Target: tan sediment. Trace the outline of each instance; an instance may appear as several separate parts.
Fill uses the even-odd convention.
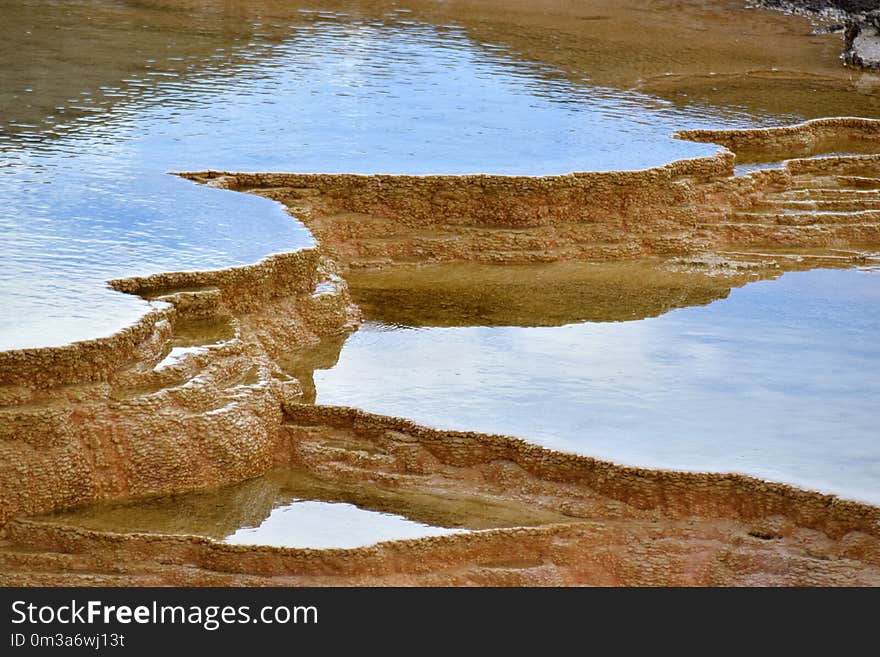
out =
[[[304,585],[327,584],[517,584],[682,585],[783,584],[794,585],[880,585],[880,509],[738,475],[670,472],[624,467],[586,457],[554,452],[510,437],[433,430],[403,420],[373,415],[353,409],[294,404],[285,406],[285,421],[276,452],[276,464],[304,468],[327,480],[383,486],[388,490],[471,496],[489,504],[512,503],[564,514],[569,520],[531,527],[508,527],[436,537],[388,542],[362,548],[318,550],[228,545],[205,536],[127,533],[88,529],[52,519],[14,520],[7,526],[7,539],[37,550],[31,556],[0,550],[0,559],[8,563],[30,562],[32,571],[6,574],[6,583],[41,583],[54,568],[67,564],[61,582],[105,582]]]
[[[643,316],[687,303],[706,303],[732,286],[795,268],[850,265],[871,259],[880,241],[880,214],[869,204],[880,191],[880,158],[879,121],[843,118],[809,122],[791,128],[735,131],[689,131],[678,136],[723,144],[732,150],[642,171],[575,173],[557,176],[391,176],[387,175],[187,173],[187,178],[280,200],[316,234],[319,248],[272,256],[255,265],[211,272],[173,273],[110,282],[115,289],[168,303],[114,337],[57,348],[0,353],[0,521],[6,542],[0,550],[0,583],[166,583],[289,584],[328,583],[453,584],[880,584],[880,508],[747,477],[627,468],[585,457],[553,452],[514,438],[432,430],[398,419],[300,403],[308,374],[285,361],[322,337],[345,334],[359,319],[341,274],[358,269],[460,263],[610,262],[649,257],[663,283],[652,288],[657,299],[632,307]],[[280,466],[298,467],[321,479],[433,494],[456,490],[493,503],[513,500],[572,518],[570,522],[527,528],[504,528],[348,550],[296,550],[229,546],[205,537],[116,534],[67,526],[26,517],[92,503],[203,490],[248,479]],[[862,155],[790,160],[777,168],[733,176],[736,157],[809,155],[856,143]],[[193,321],[223,322],[231,333],[201,342]],[[191,348],[176,360],[166,358],[173,347]]]
[[[19,513],[31,514],[102,499],[149,495],[211,487],[257,475],[270,464],[274,433],[281,416],[279,403],[301,392],[298,383],[279,370],[271,355],[317,341],[318,337],[353,328],[358,312],[350,303],[345,283],[336,277],[332,264],[312,248],[294,253],[272,256],[255,265],[205,272],[172,273],[110,282],[115,288],[166,301],[166,307],[149,314],[134,327],[109,338],[57,348],[13,351],[0,354],[1,389],[0,424],[0,522]],[[199,348],[164,367],[158,367],[175,344],[177,325],[196,318],[227,320],[233,328],[234,338]],[[323,294],[314,293],[319,281],[330,287]]]
[[[406,265],[378,269],[355,268],[345,274],[353,300],[370,320],[386,324],[416,327],[465,326],[559,326],[571,323],[621,321],[659,316],[674,308],[704,305],[727,296],[732,288],[757,278],[773,276],[776,269],[763,262],[742,258],[734,262],[732,255],[717,262],[704,258],[690,262],[657,258],[609,261],[566,261],[523,265],[497,265],[472,262]],[[304,364],[313,360],[315,368],[325,369],[335,363],[335,355],[299,352],[294,360]],[[717,275],[704,275],[708,271]]]
[[[212,271],[168,273],[108,281],[111,287],[121,292],[136,294],[149,298],[162,298],[187,315],[200,314],[210,316],[225,311],[253,311],[273,299],[283,299],[307,292],[318,282],[320,254],[312,248],[295,252],[270,256],[257,264]],[[76,383],[105,381],[124,366],[142,360],[166,337],[176,311],[168,308],[151,311],[135,324],[109,337],[75,343],[61,347],[54,347],[0,351],[0,386],[24,386],[46,388]],[[173,294],[186,289],[188,294]]]
[[[448,0],[442,3],[410,0],[405,16],[393,16],[399,7],[390,0],[322,0],[322,9],[336,13],[341,23],[382,23],[400,29],[399,19],[465,34],[476,48],[486,47],[494,58],[501,57],[538,78],[624,90],[637,89],[676,105],[699,104],[722,111],[744,111],[752,116],[833,116],[848,113],[871,117],[880,111],[875,77],[855,74],[840,65],[840,36],[832,35],[810,36],[812,26],[807,19],[745,9],[742,0],[702,0],[698,3],[663,0],[593,0],[589,3],[573,3],[567,0]],[[143,60],[163,59],[163,70],[184,79],[220,65],[225,73],[247,72],[264,50],[241,47],[248,42],[281,43],[291,38],[292,27],[307,27],[328,18],[298,10],[311,8],[308,3],[284,0],[143,0],[135,6],[31,6],[29,11],[10,13],[0,30],[9,47],[3,54],[13,77],[0,91],[5,102],[17,106],[16,117],[25,124],[51,123],[54,130],[67,131],[72,118],[84,112],[66,102],[86,91],[97,96],[105,87],[122,87],[126,97],[150,97],[164,76],[142,76]],[[84,77],[77,63],[84,49],[89,53],[89,75]],[[59,41],[52,26],[67,24],[71,38]],[[26,87],[32,89],[28,103],[14,103]],[[172,49],[181,61],[164,59]],[[185,25],[179,20],[182,10],[189,17]],[[217,62],[218,47],[228,56]],[[55,109],[60,105],[68,105],[62,116]],[[138,85],[125,84],[138,77]],[[142,24],[152,25],[145,34]],[[31,32],[25,41],[19,36]]]
[[[590,457],[555,451],[512,437],[476,433],[434,430],[407,420],[371,414],[357,409],[296,404],[285,406],[286,424],[307,435],[307,427],[331,427],[354,439],[387,447],[389,441],[418,446],[439,463],[457,468],[480,468],[495,464],[516,468],[546,485],[570,485],[612,502],[619,502],[635,509],[650,511],[665,519],[703,516],[748,521],[781,514],[798,526],[818,530],[834,538],[855,530],[880,538],[880,508],[738,474],[691,473],[622,466]],[[292,449],[295,462],[301,458],[294,439]]]
[[[849,149],[857,153],[863,152],[876,154],[880,147],[880,121],[850,117],[836,117],[810,120],[797,125],[757,129],[717,130],[700,129],[679,131],[674,136],[685,140],[718,144],[738,154],[739,159],[760,154],[774,161],[789,157],[796,157],[833,149],[841,151]]]
[[[675,162],[661,167],[635,172],[592,172],[550,176],[450,175],[412,176],[332,174],[233,174],[213,172],[181,174],[189,178],[230,189],[254,192],[282,202],[309,227],[325,249],[344,266],[378,266],[399,262],[436,262],[462,260],[513,263],[546,262],[568,259],[633,257],[644,253],[661,254],[680,253],[678,227],[694,220],[692,183],[732,174],[734,156],[728,152],[720,152],[715,156]]]
[[[345,268],[462,261],[515,264],[567,260],[609,260],[642,256],[679,256],[758,247],[814,248],[862,248],[880,242],[880,212],[822,214],[810,212],[771,211],[780,194],[808,188],[804,176],[816,179],[847,174],[878,178],[880,157],[875,154],[821,159],[789,160],[778,168],[734,177],[735,153],[723,148],[717,154],[638,171],[588,172],[536,177],[488,175],[414,176],[323,174],[264,174],[200,172],[181,175],[216,186],[255,193],[280,201],[311,230],[325,250]],[[794,148],[804,155],[839,144],[843,150],[856,141],[862,151],[877,152],[879,121],[868,119],[840,118],[813,121],[789,128],[728,131],[689,131],[679,136],[724,142],[738,152],[760,143],[764,157],[775,152],[779,161]]]

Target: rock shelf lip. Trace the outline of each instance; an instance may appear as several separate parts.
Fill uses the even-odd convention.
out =
[[[83,528],[75,525],[34,518],[17,518],[9,522],[15,532],[15,525],[20,527],[51,528],[52,531],[83,539],[113,542],[127,542],[131,540],[142,540],[157,544],[164,543],[181,543],[208,547],[214,551],[232,554],[275,554],[297,556],[319,555],[324,556],[343,556],[371,554],[378,556],[384,548],[392,547],[415,548],[447,544],[452,545],[467,541],[466,537],[476,536],[482,539],[500,536],[521,535],[525,533],[534,535],[553,534],[561,530],[576,528],[589,523],[590,519],[580,519],[569,522],[558,522],[532,526],[528,525],[479,529],[463,529],[445,534],[429,536],[378,541],[369,545],[346,548],[311,548],[285,547],[260,544],[243,544],[227,543],[222,540],[196,534],[178,534],[131,531],[121,532]]]
[[[4,358],[11,358],[17,355],[32,355],[40,353],[57,354],[76,346],[84,347],[92,345],[109,346],[114,341],[123,339],[145,321],[162,314],[163,307],[167,307],[167,303],[161,296],[172,295],[179,291],[198,292],[207,291],[216,286],[217,279],[228,277],[246,277],[255,274],[259,275],[263,269],[273,268],[283,260],[300,253],[316,250],[313,246],[293,251],[286,251],[270,254],[255,263],[205,270],[183,270],[157,273],[148,275],[111,279],[105,283],[118,292],[137,295],[154,304],[154,308],[133,324],[107,336],[101,336],[86,340],[77,341],[62,345],[43,347],[29,347],[7,350],[0,350],[0,369]]]
[[[578,483],[602,494],[615,498],[615,487],[625,482],[639,481],[648,491],[671,484],[677,489],[705,490],[706,494],[729,487],[744,496],[755,496],[768,513],[780,513],[783,507],[795,506],[808,518],[816,515],[818,509],[831,516],[826,521],[841,526],[840,532],[861,531],[880,537],[880,506],[790,484],[770,481],[742,473],[682,470],[626,465],[590,456],[566,452],[537,445],[521,437],[462,430],[437,429],[403,418],[372,413],[357,408],[341,406],[287,404],[284,409],[286,421],[293,426],[359,427],[369,432],[394,432],[424,444],[439,443],[456,450],[477,452],[477,460],[505,459],[510,461],[546,480],[559,483]],[[312,553],[328,554],[361,552],[365,549],[389,544],[422,545],[444,539],[455,541],[458,534],[473,533],[501,536],[526,530],[552,534],[560,528],[580,526],[603,519],[573,516],[571,521],[462,530],[448,535],[387,540],[368,546],[349,548],[294,548],[258,545],[259,551],[298,555]],[[136,531],[114,531],[84,527],[46,517],[17,517],[9,522],[50,528],[81,536],[117,541],[133,537],[153,540],[186,541],[232,552],[248,551],[255,546],[228,544],[222,540],[198,534]],[[669,498],[659,505],[679,506],[675,493],[662,495]],[[704,503],[709,509],[714,503],[708,499]],[[649,504],[644,508],[654,508],[656,504]]]
[[[237,177],[270,178],[287,175],[322,178],[331,177],[385,180],[386,179],[403,179],[426,180],[440,179],[463,180],[496,179],[506,181],[517,181],[574,178],[605,175],[662,173],[687,168],[692,164],[715,164],[720,158],[723,163],[734,154],[727,148],[719,144],[717,150],[709,155],[677,159],[657,166],[631,169],[599,170],[575,170],[559,173],[535,174],[518,174],[481,172],[457,173],[393,173],[295,172],[228,171],[215,169],[208,169],[197,171],[172,171],[167,173],[205,185],[208,181]],[[669,138],[677,138],[677,132],[671,134]],[[872,119],[864,119],[856,118],[860,121],[875,121]]]
[[[313,417],[332,426],[335,422],[357,423],[362,422],[389,430],[397,430],[419,437],[450,439],[472,443],[476,448],[490,452],[494,448],[511,449],[516,456],[528,456],[533,463],[546,464],[561,463],[572,467],[567,476],[577,478],[578,474],[600,472],[599,478],[633,477],[647,481],[676,480],[698,485],[730,483],[741,489],[767,492],[784,497],[812,498],[824,507],[845,509],[853,514],[875,519],[875,530],[880,536],[880,505],[840,497],[832,493],[825,493],[780,482],[775,482],[736,472],[691,471],[626,465],[590,456],[570,453],[537,445],[521,437],[462,430],[435,429],[404,418],[376,414],[353,407],[321,405],[308,406],[298,409],[288,405],[284,412],[307,424]],[[560,476],[559,481],[564,481],[565,477]]]
[[[442,179],[465,180],[477,178],[520,181],[592,176],[617,176],[621,174],[655,174],[679,172],[701,164],[716,165],[732,174],[734,152],[714,139],[722,139],[726,135],[754,140],[769,136],[799,136],[813,128],[858,127],[872,129],[880,139],[880,120],[857,117],[833,117],[809,120],[795,125],[762,128],[681,130],[670,135],[677,139],[708,142],[719,145],[718,150],[712,155],[676,160],[659,166],[640,169],[608,171],[574,171],[566,173],[541,175],[521,175],[480,173],[464,174],[370,174],[302,173],[297,176],[360,178],[365,179]],[[161,294],[163,290],[190,286],[207,287],[224,278],[258,276],[284,265],[284,261],[301,253],[318,252],[318,247],[308,247],[296,250],[271,253],[255,263],[206,270],[182,270],[107,280],[107,285],[116,291],[148,297]],[[161,315],[161,311],[150,311],[134,324],[110,335],[58,346],[0,350],[0,386],[5,369],[19,361],[37,357],[47,358],[58,357],[70,349],[111,349],[128,339],[131,333],[150,325]],[[179,171],[168,173],[196,182],[202,182],[219,177],[285,175],[204,170],[200,171]]]
[[[151,300],[155,307],[133,324],[109,336],[74,342],[63,346],[28,348],[0,351],[0,385],[28,384],[40,386],[102,379],[109,370],[130,359],[135,345],[149,334],[158,322],[168,318],[171,305],[164,300]],[[272,254],[253,264],[232,266],[228,268],[196,271],[179,271],[109,280],[108,285],[119,292],[139,295],[146,298],[182,288],[206,288],[227,285],[282,282],[278,289],[264,284],[261,289],[271,294],[279,295],[310,282],[299,280],[297,274],[321,257],[314,246],[294,251]]]
[[[653,484],[659,484],[654,492],[662,497],[659,516],[653,520],[627,516],[573,516],[571,521],[464,531],[444,535],[382,541],[370,545],[348,548],[297,548],[260,545],[237,545],[201,535],[185,533],[120,532],[92,529],[40,518],[14,518],[7,523],[6,532],[11,539],[43,545],[62,545],[75,552],[98,552],[111,556],[115,550],[131,551],[170,563],[198,564],[207,570],[245,575],[277,574],[357,576],[389,562],[398,567],[429,556],[439,564],[448,559],[455,563],[485,559],[484,551],[495,554],[506,545],[597,535],[632,522],[662,539],[669,533],[653,523],[660,519],[680,528],[687,526],[692,516],[711,516],[718,522],[734,522],[742,534],[757,540],[784,539],[784,531],[760,524],[761,518],[781,514],[800,526],[815,527],[834,537],[880,534],[880,508],[741,475],[688,473],[628,467],[539,447],[513,437],[435,430],[407,421],[343,407],[287,406],[284,413],[295,426],[343,427],[368,434],[398,430],[420,444],[447,451],[445,462],[461,466],[454,454],[479,460],[509,459],[546,481],[580,485],[606,495],[617,487],[634,495],[650,509],[657,507],[644,496]],[[686,490],[700,498],[702,510],[687,509],[680,497]],[[732,514],[712,514],[715,503],[723,503]],[[734,500],[725,491],[724,482],[738,495]],[[740,503],[751,508],[735,512]]]
[[[624,495],[637,508],[680,515],[686,509],[748,516],[756,506],[826,528],[852,527],[876,537],[880,531],[880,507],[736,473],[702,473],[633,467],[542,448],[520,438],[433,430],[408,421],[340,407],[290,405],[297,382],[283,373],[275,359],[283,343],[301,345],[357,320],[343,279],[333,279],[345,265],[441,262],[488,254],[493,263],[611,260],[724,253],[779,237],[781,246],[828,248],[879,242],[880,222],[797,225],[734,219],[764,194],[786,189],[797,176],[874,173],[880,165],[880,154],[785,160],[784,168],[734,176],[735,152],[810,147],[837,139],[879,140],[880,120],[839,117],[774,128],[678,131],[674,137],[718,144],[716,153],[641,170],[581,172],[543,176],[476,174],[429,175],[182,172],[176,175],[241,191],[271,190],[295,216],[302,202],[304,221],[316,237],[316,247],[272,254],[253,264],[203,271],[181,271],[110,280],[113,290],[163,300],[136,323],[111,336],[64,346],[0,352],[0,388],[5,400],[30,400],[65,385],[110,383],[92,394],[90,412],[76,418],[87,427],[95,419],[124,426],[122,448],[115,441],[115,426],[103,426],[111,438],[87,444],[59,415],[15,413],[16,402],[3,407],[11,421],[1,446],[19,445],[25,470],[44,459],[69,477],[62,486],[46,475],[34,487],[0,502],[0,520],[93,501],[186,491],[240,481],[265,471],[283,449],[291,450],[286,423],[403,432],[428,453],[441,452],[448,463],[494,458],[513,463],[545,482],[573,482],[619,503]],[[238,317],[241,340],[197,365],[215,368],[200,385],[106,407],[114,387],[161,384],[166,380],[126,370],[172,338],[174,321],[185,316],[209,316],[220,311]],[[246,386],[232,399],[217,382],[241,376],[244,365],[259,366],[258,384]],[[361,254],[358,236],[376,226],[389,231]],[[84,460],[95,443],[112,466],[100,472]],[[155,417],[157,438],[145,436],[142,423]],[[314,296],[315,287],[327,279],[340,287]],[[182,417],[157,414],[171,400]],[[135,467],[125,460],[145,443]],[[171,436],[174,432],[185,438],[181,447]],[[198,440],[186,434],[189,421]],[[12,482],[12,468],[0,474]]]

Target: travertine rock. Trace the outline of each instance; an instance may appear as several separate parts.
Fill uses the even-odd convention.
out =
[[[622,259],[650,255],[662,266],[697,277],[721,277],[729,286],[796,267],[849,265],[870,259],[880,243],[880,121],[825,118],[784,129],[680,132],[679,136],[726,146],[716,155],[634,172],[577,173],[543,177],[190,173],[188,178],[279,199],[313,230],[321,247],[268,258],[259,264],[213,272],[175,273],[110,282],[116,289],[166,302],[135,325],[109,338],[57,348],[0,352],[0,578],[1,584],[721,584],[880,585],[880,508],[742,476],[652,471],[542,449],[517,438],[431,430],[403,420],[302,403],[302,384],[281,364],[289,353],[355,328],[359,319],[343,277],[353,268],[454,261],[508,263]],[[295,466],[321,479],[378,484],[402,492],[466,491],[489,502],[512,499],[571,519],[567,522],[393,542],[356,550],[298,550],[229,546],[207,538],[111,533],[72,528],[29,516],[104,500],[124,500],[207,489],[252,478],[278,466]],[[733,176],[738,161],[770,162],[794,157],[779,167]],[[694,298],[723,293],[717,281]],[[831,151],[855,155],[810,158]]]

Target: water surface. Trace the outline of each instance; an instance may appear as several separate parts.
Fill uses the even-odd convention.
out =
[[[113,292],[103,284],[110,278],[253,263],[268,254],[312,245],[310,234],[269,200],[199,187],[166,174],[174,170],[218,169],[280,171],[430,173],[559,173],[574,170],[640,168],[713,152],[714,146],[672,140],[671,132],[688,127],[738,127],[788,122],[806,112],[808,95],[793,97],[785,109],[674,100],[634,89],[631,63],[614,65],[616,40],[640,20],[653,35],[656,21],[630,8],[577,23],[581,48],[559,61],[557,41],[572,21],[545,22],[555,11],[532,13],[514,28],[502,15],[491,21],[480,7],[461,8],[459,20],[436,8],[382,3],[225,2],[221,3],[9,0],[0,7],[0,279],[0,349],[55,345],[107,335],[129,324],[148,309],[147,301]],[[712,21],[735,22],[737,9],[713,9]],[[689,8],[666,30],[690,31]],[[712,64],[713,69],[724,60],[711,50]],[[626,75],[608,75],[615,67],[626,69]],[[766,33],[748,36],[763,42]]]
[[[728,297],[703,306],[674,309],[658,317],[625,321],[573,323],[558,327],[481,326],[409,327],[383,323],[381,306],[372,308],[370,321],[345,341],[335,358],[324,357],[313,373],[315,401],[320,404],[353,406],[377,413],[405,417],[435,427],[514,435],[553,448],[640,466],[701,471],[740,472],[880,504],[880,380],[873,374],[880,360],[880,270],[793,271],[774,281],[763,281],[732,289]]]
[[[232,544],[303,548],[354,548],[385,541],[432,536],[497,527],[526,526],[571,520],[567,516],[531,507],[515,501],[499,502],[467,497],[450,492],[440,495],[410,491],[400,492],[365,482],[354,484],[323,481],[299,470],[277,469],[255,479],[209,492],[163,497],[132,503],[100,504],[43,517],[49,521],[101,531],[202,535]]]

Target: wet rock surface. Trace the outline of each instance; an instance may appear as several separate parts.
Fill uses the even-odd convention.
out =
[[[0,582],[9,585],[69,584],[90,585],[435,585],[880,585],[880,543],[877,508],[736,475],[664,472],[622,467],[585,457],[553,452],[509,437],[432,430],[403,420],[373,415],[352,409],[290,404],[285,409],[275,453],[275,465],[297,469],[358,495],[362,504],[371,491],[383,490],[382,498],[427,500],[440,495],[458,518],[498,515],[521,525],[512,527],[496,520],[483,530],[389,542],[349,549],[312,549],[233,545],[172,525],[157,533],[110,531],[94,520],[75,523],[75,514],[59,519],[16,519],[7,524],[0,552]],[[261,515],[266,496],[259,489],[242,508],[242,513]],[[240,523],[233,510],[210,520],[224,528]],[[434,513],[448,513],[434,503]]]
[[[844,55],[844,61],[853,66],[879,69],[880,65],[880,9],[876,9],[850,21],[847,26],[845,34],[846,44]]]
[[[677,133],[678,138],[720,144],[727,147],[713,156],[680,161],[641,171],[585,172],[554,176],[407,176],[331,174],[247,174],[203,172],[181,174],[191,179],[238,191],[249,191],[282,202],[306,224],[327,251],[344,270],[459,261],[518,264],[580,260],[610,260],[650,256],[676,257],[716,251],[772,246],[796,248],[834,248],[876,243],[880,237],[880,213],[861,203],[846,204],[851,176],[877,179],[880,155],[876,155],[880,120],[839,118],[813,120],[794,127],[734,130],[690,130]],[[744,176],[733,176],[735,163],[758,164],[758,169]],[[816,189],[830,189],[842,203],[824,203]],[[802,197],[808,204],[789,208],[790,197]],[[822,159],[820,154],[855,153]],[[869,192],[859,198],[868,201],[877,193]]]
[[[679,137],[725,145],[717,155],[635,172],[582,173],[542,177],[190,173],[188,179],[280,199],[315,232],[319,248],[271,257],[256,265],[209,272],[190,272],[112,281],[113,288],[153,300],[157,309],[136,326],[107,340],[0,354],[0,584],[264,584],[538,584],[880,585],[880,510],[876,507],[739,475],[673,472],[633,468],[545,449],[511,437],[429,429],[407,421],[348,409],[303,404],[313,392],[309,366],[290,354],[316,351],[305,359],[322,363],[334,355],[315,346],[353,329],[360,319],[344,280],[349,272],[436,263],[499,264],[617,261],[651,257],[658,276],[647,297],[625,309],[645,316],[722,296],[727,288],[792,269],[860,264],[875,258],[880,239],[880,156],[875,154],[880,121],[831,118],[779,129],[683,132]],[[103,502],[132,501],[212,489],[252,479],[278,467],[297,469],[320,481],[393,490],[400,496],[458,495],[499,507],[533,508],[551,523],[388,542],[362,548],[321,550],[230,545],[209,536],[85,528],[33,516]],[[636,299],[638,286],[620,287],[605,273],[592,300],[575,293],[576,303],[596,302],[596,317],[612,318],[613,287]],[[563,275],[547,301],[570,298],[582,277]],[[398,293],[401,314],[425,292],[416,281]],[[497,306],[475,311],[509,322],[508,295]],[[744,162],[776,164],[735,177],[734,165]],[[451,279],[445,293],[455,299],[461,286]],[[540,283],[519,286],[534,296]],[[571,320],[562,312],[549,323]],[[264,508],[260,493],[251,503]]]
[[[845,42],[842,59],[849,66],[865,68],[880,68],[880,8],[875,0],[761,0],[759,5],[788,12],[817,15],[837,21],[834,25],[817,28],[816,33],[836,32],[843,29]]]
[[[831,14],[838,12],[850,14],[867,12],[877,8],[876,0],[761,0],[761,4],[770,7],[782,9],[798,9],[811,12],[820,13],[824,12]]]

